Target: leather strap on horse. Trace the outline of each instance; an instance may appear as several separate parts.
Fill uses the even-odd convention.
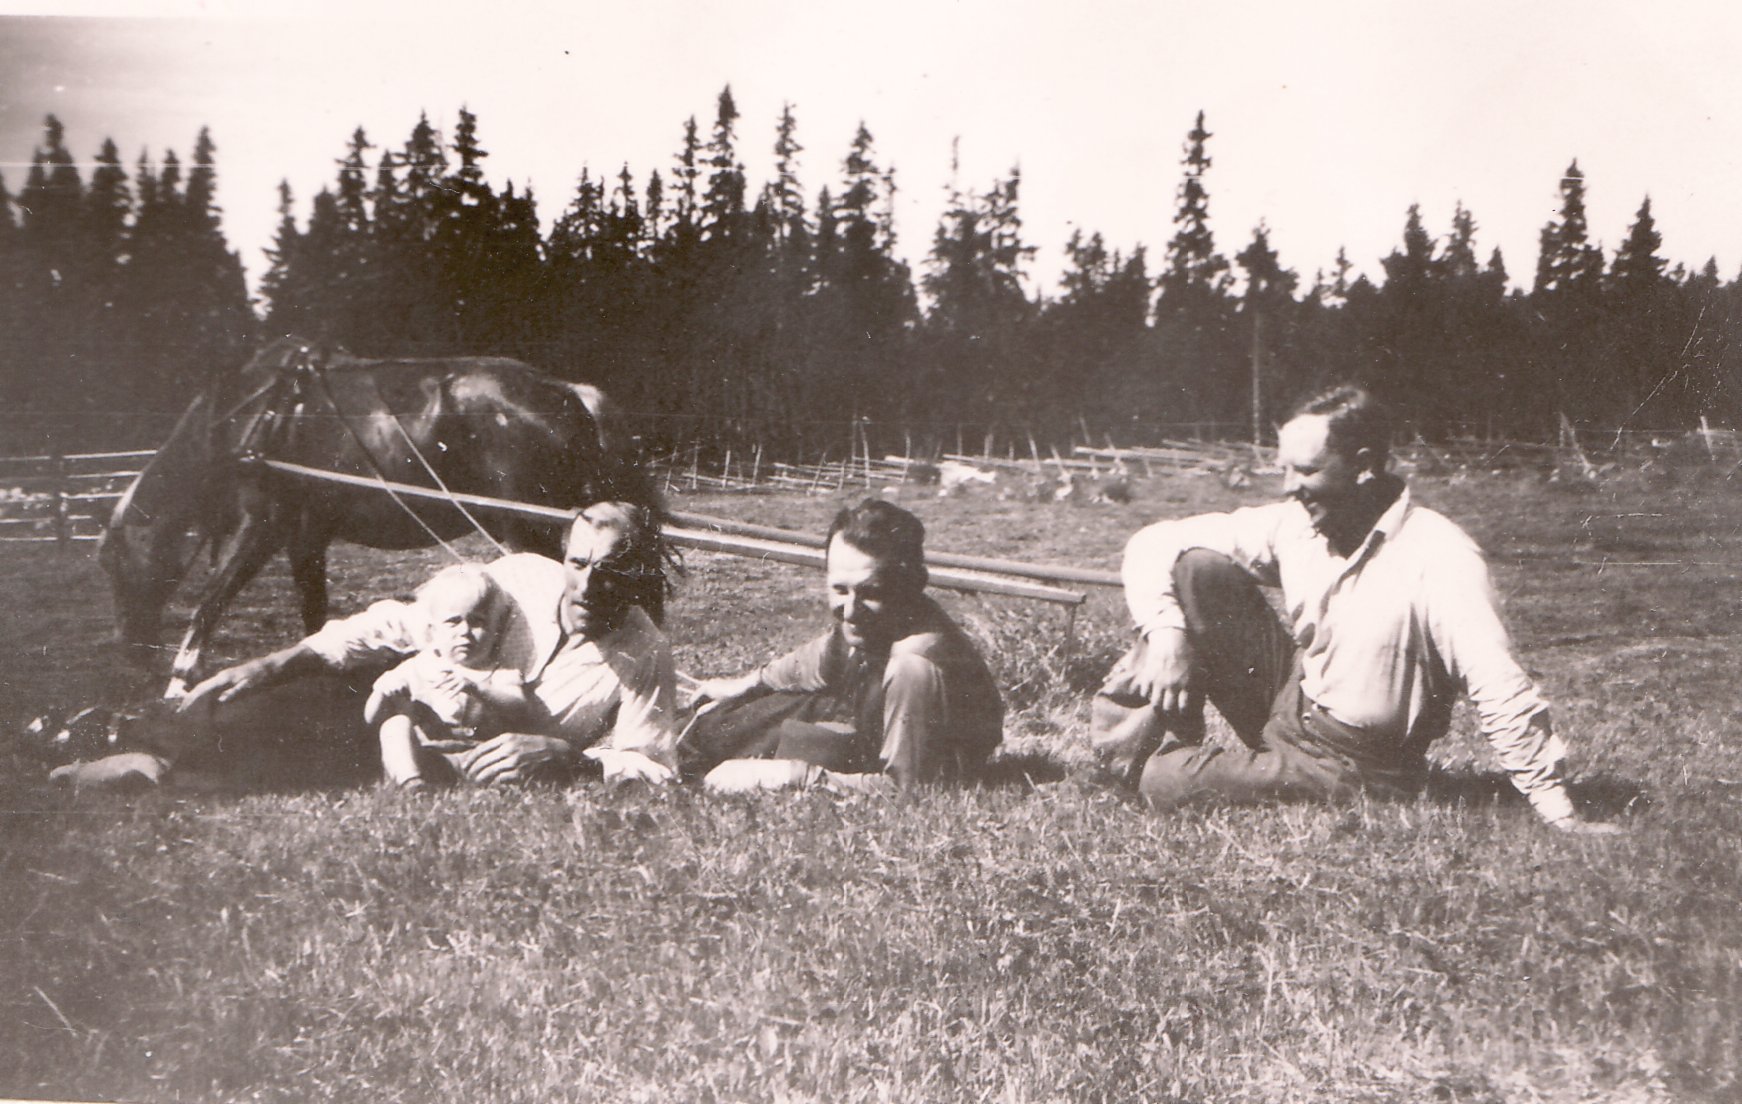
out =
[[[326,380],[324,368],[311,357],[304,362],[306,373],[318,385],[324,399],[366,460],[380,482],[383,491],[422,528],[429,537],[457,560],[464,562],[465,558],[450,544],[438,535],[390,485],[391,481],[368,446],[338,403]],[[499,555],[507,555],[509,551],[487,531],[442,482],[416,447],[376,386],[375,390],[382,407],[405,438],[408,446],[448,500],[497,550]]]
[[[418,461],[435,485],[473,526],[482,535],[495,547],[500,555],[509,555],[509,550],[496,540],[459,499],[434,470],[404,427],[398,415],[390,409],[375,380],[371,379],[370,384],[382,406],[412,454]]]

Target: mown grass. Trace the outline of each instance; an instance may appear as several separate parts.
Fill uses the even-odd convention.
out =
[[[1015,602],[948,600],[997,651],[1012,697],[1011,760],[1047,780],[893,800],[808,794],[716,801],[689,789],[458,791],[415,802],[354,784],[271,793],[162,791],[125,798],[72,797],[47,788],[22,754],[8,758],[0,881],[0,1095],[136,1100],[1332,1100],[1734,1100],[1742,1057],[1742,876],[1733,847],[1742,823],[1735,641],[1742,510],[1723,481],[1560,489],[1524,479],[1423,484],[1421,496],[1466,524],[1488,547],[1524,660],[1542,678],[1579,761],[1584,797],[1632,830],[1620,839],[1576,839],[1541,830],[1500,780],[1465,718],[1435,755],[1443,771],[1417,802],[1195,811],[1155,817],[1082,777],[1084,698],[1127,634],[1116,595],[1092,598],[1067,654],[1057,611]],[[1265,497],[1205,480],[1152,480],[1129,508],[907,497],[943,548],[1112,567],[1125,536],[1147,518]],[[23,628],[5,647],[0,719],[101,694],[116,676],[90,605],[93,569],[26,555],[3,585]],[[670,624],[683,667],[702,673],[732,672],[817,629],[816,582],[798,569],[695,556]],[[258,587],[221,645],[235,655],[296,632],[280,580]],[[340,555],[335,605],[360,604],[436,559]],[[761,522],[820,529],[838,501],[760,496],[684,503]]]

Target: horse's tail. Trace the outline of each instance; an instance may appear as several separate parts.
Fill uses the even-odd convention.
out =
[[[622,450],[630,445],[630,435],[627,431],[626,420],[615,403],[598,388],[585,383],[565,382],[565,386],[579,399],[592,419],[602,455],[617,461],[624,460]]]

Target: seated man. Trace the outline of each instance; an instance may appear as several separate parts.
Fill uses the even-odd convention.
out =
[[[1513,658],[1480,549],[1455,523],[1413,502],[1403,482],[1386,471],[1390,428],[1383,410],[1364,390],[1342,386],[1308,402],[1280,430],[1278,455],[1286,502],[1155,523],[1131,538],[1122,564],[1127,601],[1142,639],[1115,667],[1093,703],[1093,738],[1105,762],[1159,809],[1207,795],[1233,801],[1337,797],[1363,790],[1410,791],[1426,780],[1425,748],[1446,732],[1458,691],[1473,700],[1484,737],[1544,822],[1575,833],[1616,830],[1578,817],[1563,784],[1559,766],[1564,750],[1536,687]],[[1242,746],[1206,745],[1202,709],[1206,695],[1227,720]],[[1280,587],[1288,626],[1279,621],[1259,592],[1260,585]]]
[[[459,776],[477,783],[494,783],[565,777],[584,766],[596,765],[607,779],[671,780],[675,766],[675,677],[666,638],[634,599],[663,568],[663,546],[656,516],[645,508],[608,501],[578,512],[570,530],[562,564],[533,553],[510,554],[484,566],[505,604],[495,662],[520,674],[528,696],[527,714],[521,728],[486,739],[453,761]],[[420,604],[389,599],[349,617],[334,620],[294,645],[218,672],[191,690],[172,738],[142,754],[61,768],[60,778],[79,785],[161,778],[173,759],[224,735],[228,702],[238,708],[260,690],[304,676],[365,671],[372,675],[416,652],[429,633]],[[352,704],[357,728],[362,728],[362,698]]]
[[[1001,740],[1003,709],[999,692],[981,656],[962,631],[926,593],[923,524],[910,513],[879,499],[869,499],[836,515],[826,543],[826,577],[833,628],[807,644],[740,677],[703,680],[693,690],[692,705],[716,704],[693,721],[681,749],[687,772],[710,771],[705,782],[714,791],[766,789],[823,781],[845,788],[876,788],[958,780],[977,772]]]

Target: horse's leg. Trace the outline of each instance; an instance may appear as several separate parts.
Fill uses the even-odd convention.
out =
[[[235,595],[249,582],[282,543],[282,535],[274,526],[257,518],[244,518],[224,543],[217,556],[217,565],[200,597],[172,668],[170,683],[164,694],[165,700],[178,700],[186,695],[201,661],[203,650],[213,630]]]
[[[311,525],[304,523],[292,535],[287,550],[291,572],[300,597],[301,611],[305,633],[313,633],[324,624],[327,616],[328,596],[326,572],[329,538],[323,533],[316,533]]]

